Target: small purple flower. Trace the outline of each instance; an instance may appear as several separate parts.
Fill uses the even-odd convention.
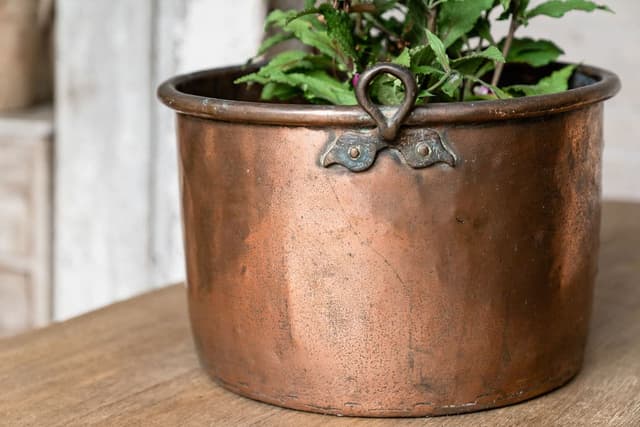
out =
[[[474,94],[478,96],[486,96],[491,95],[493,94],[491,90],[491,89],[486,86],[482,85],[478,85],[473,88],[473,90]]]
[[[359,73],[355,73],[352,79],[352,84],[355,88],[356,87],[358,83],[360,78],[360,74]]]

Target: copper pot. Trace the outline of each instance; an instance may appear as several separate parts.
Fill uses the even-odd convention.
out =
[[[598,250],[603,102],[620,88],[616,75],[600,69],[581,65],[575,81],[578,87],[560,94],[497,101],[433,104],[411,110],[413,86],[402,70],[385,64],[361,79],[358,95],[363,108],[260,103],[256,92],[233,85],[233,79],[247,71],[239,67],[213,70],[174,78],[160,87],[161,101],[178,112],[178,134],[190,315],[198,355],[208,374],[226,388],[248,397],[286,407],[329,414],[360,416],[418,416],[469,412],[523,401],[564,384],[580,370],[587,336]],[[404,77],[408,95],[401,109],[379,109],[366,98],[366,79],[382,71]]]

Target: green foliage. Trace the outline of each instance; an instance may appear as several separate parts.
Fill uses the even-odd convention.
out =
[[[499,49],[495,46],[490,46],[484,50],[476,52],[471,53],[463,57],[457,58],[451,61],[454,64],[460,64],[464,62],[472,59],[481,58],[488,59],[495,62],[505,62],[503,55]]]
[[[442,4],[439,10],[438,17],[438,31],[446,47],[448,47],[465,35],[472,31],[478,21],[484,12],[492,8],[494,4],[494,0],[451,0]]]
[[[236,80],[236,83],[256,83],[265,85],[262,95],[264,100],[277,99],[289,99],[300,95],[312,103],[325,102],[340,105],[356,105],[355,96],[349,84],[341,81],[329,75],[324,69],[329,65],[324,57],[310,54],[302,51],[286,51],[273,58],[268,64],[261,68],[258,72],[246,75]],[[284,90],[287,86],[292,90]]]
[[[427,29],[426,33],[429,45],[433,51],[435,55],[436,60],[442,67],[445,72],[450,72],[450,63],[449,58],[447,55],[445,47],[442,41],[437,36]]]
[[[526,63],[535,67],[544,66],[556,60],[564,52],[552,42],[547,40],[534,40],[527,37],[522,39],[514,39],[511,45],[507,58],[507,62],[514,63]]]
[[[392,62],[409,68],[415,76],[419,88],[418,103],[510,98],[514,96],[533,96],[566,90],[575,67],[567,66],[543,78],[535,84],[499,87],[503,63],[524,63],[536,68],[553,63],[564,52],[551,41],[514,37],[516,30],[537,16],[560,17],[571,11],[611,10],[606,6],[587,0],[549,0],[530,7],[530,0],[356,0],[337,2],[333,0],[305,0],[304,10],[274,11],[267,17],[265,26],[279,31],[262,43],[258,55],[262,55],[286,40],[296,39],[300,45],[299,49],[284,52],[274,57],[256,72],[237,79],[238,84],[262,84],[262,98],[266,100],[281,100],[302,99],[309,102],[348,105],[356,105],[353,84],[364,70],[377,62]],[[386,105],[396,105],[404,99],[404,87],[398,79],[384,74],[371,82],[370,93],[375,102]],[[492,33],[492,21],[497,20],[510,20],[507,36],[496,38]]]
[[[338,10],[327,4],[320,5],[319,11],[323,16],[326,22],[327,28],[327,33],[335,47],[336,52],[341,52],[344,56],[350,60],[350,68],[353,68],[353,63],[358,60],[357,55],[355,41],[353,33],[354,22],[350,18],[346,11]]]
[[[542,15],[557,18],[564,16],[568,12],[578,10],[590,12],[598,9],[613,12],[605,5],[600,5],[588,0],[549,0],[532,9],[526,13],[527,18],[531,18]]]
[[[542,79],[535,85],[514,85],[504,88],[504,90],[516,96],[522,94],[526,96],[531,96],[549,94],[565,91],[568,89],[568,82],[575,69],[575,65],[568,65],[559,70],[554,72],[549,76]]]
[[[258,55],[261,55],[267,52],[268,50],[282,42],[292,39],[294,37],[291,33],[281,32],[283,33],[278,33],[273,36],[269,37],[264,40],[260,46],[258,51]]]

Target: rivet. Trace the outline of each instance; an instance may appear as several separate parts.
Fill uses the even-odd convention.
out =
[[[351,146],[349,150],[349,155],[352,159],[356,159],[361,155],[360,150],[358,147],[354,146]]]
[[[425,143],[421,143],[416,147],[416,151],[420,156],[425,157],[430,154],[430,149],[428,145]]]

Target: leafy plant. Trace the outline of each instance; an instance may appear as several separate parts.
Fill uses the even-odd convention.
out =
[[[478,100],[547,94],[566,90],[575,67],[571,65],[555,70],[535,83],[503,86],[501,79],[505,63],[521,63],[536,67],[548,66],[564,52],[551,41],[515,37],[517,30],[534,18],[542,16],[559,18],[571,11],[611,10],[606,6],[587,0],[548,0],[531,5],[529,0],[340,0],[324,1],[306,0],[304,10],[273,11],[267,18],[265,27],[279,29],[277,33],[263,42],[258,54],[262,55],[282,42],[293,39],[298,40],[305,49],[284,51],[274,57],[257,71],[239,78],[236,83],[257,83],[263,85],[262,98],[266,100],[286,100],[301,98],[313,103],[356,104],[354,92],[360,73],[377,62],[392,62],[410,68],[420,88],[418,102]],[[372,84],[370,92],[374,101],[381,104],[396,105],[404,98],[404,86],[393,76],[379,76]],[[508,33],[500,39],[493,38],[492,25],[498,20],[509,21]]]

